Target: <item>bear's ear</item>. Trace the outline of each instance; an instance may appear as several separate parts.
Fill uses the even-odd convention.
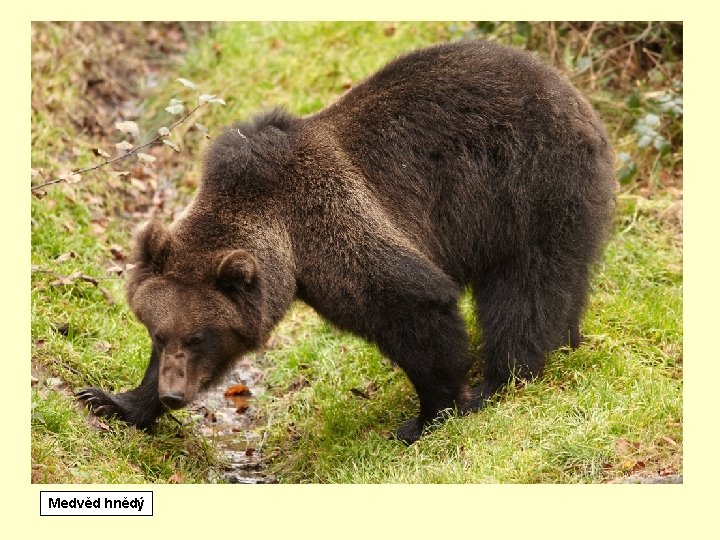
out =
[[[133,261],[147,265],[153,268],[156,272],[161,273],[170,249],[170,234],[166,227],[160,222],[156,220],[151,220],[136,233],[133,254]]]
[[[218,267],[217,274],[217,279],[218,285],[222,288],[236,291],[240,291],[255,283],[258,277],[259,272],[259,268],[257,260],[252,254],[242,248],[228,252],[222,259]]]

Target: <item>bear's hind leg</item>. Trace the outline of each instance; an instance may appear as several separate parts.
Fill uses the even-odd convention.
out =
[[[537,249],[514,257],[497,266],[492,274],[478,281],[475,292],[484,339],[483,349],[485,362],[483,380],[479,386],[472,389],[470,408],[474,410],[481,408],[499,390],[514,379],[531,380],[541,375],[544,369],[546,354],[562,344],[580,345],[579,318],[584,302],[582,298],[575,298],[567,284],[575,282],[573,269],[556,259],[546,257]],[[584,295],[585,288],[579,294]]]

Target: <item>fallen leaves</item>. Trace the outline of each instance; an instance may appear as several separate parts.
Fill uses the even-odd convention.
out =
[[[239,396],[250,396],[251,394],[250,389],[246,385],[242,384],[237,384],[227,388],[224,393],[224,397]]]
[[[371,398],[371,397],[377,390],[377,385],[373,382],[371,382],[364,387],[366,388],[351,388],[350,391],[352,393],[356,396],[366,400]]]
[[[225,398],[232,403],[238,413],[243,414],[249,407],[247,400],[252,394],[249,388],[243,384],[236,384],[227,388],[224,393]]]
[[[77,257],[76,253],[72,251],[70,251],[62,254],[55,258],[55,262],[57,263],[61,263],[73,258]]]
[[[115,260],[124,261],[127,259],[127,255],[125,253],[123,248],[117,244],[113,244],[109,246],[111,254]]]
[[[36,273],[45,273],[54,276],[56,279],[50,283],[50,286],[55,287],[61,287],[72,286],[80,282],[86,282],[95,286],[110,305],[115,303],[114,299],[108,290],[99,285],[99,281],[98,278],[85,274],[78,270],[68,275],[63,275],[52,271],[46,270],[37,266],[31,266],[31,272]]]
[[[87,417],[87,425],[99,431],[110,431],[110,426],[103,421],[97,416],[95,414],[89,413]]]

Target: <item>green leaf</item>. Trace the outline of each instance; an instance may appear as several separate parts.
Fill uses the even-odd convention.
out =
[[[496,27],[496,23],[491,21],[479,21],[475,23],[478,30],[485,34],[489,34],[494,31]]]
[[[526,21],[519,21],[515,22],[515,31],[524,37],[527,42],[531,34],[532,27],[530,23]]]
[[[653,142],[653,145],[658,152],[662,155],[669,153],[671,147],[669,142],[663,136],[657,136]]]
[[[637,173],[637,166],[635,162],[629,154],[625,152],[618,154],[619,159],[624,163],[618,172],[618,181],[622,184],[627,184],[634,178]]]
[[[626,103],[627,107],[631,109],[637,109],[640,107],[641,103],[640,97],[638,93],[633,93],[627,98]]]
[[[567,70],[572,71],[574,68],[574,55],[571,47],[569,43],[564,47],[563,56],[563,60]]]

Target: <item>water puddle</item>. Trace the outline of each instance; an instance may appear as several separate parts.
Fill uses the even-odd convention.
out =
[[[261,412],[257,407],[255,398],[265,392],[263,384],[264,372],[252,364],[252,358],[242,358],[221,382],[209,390],[195,402],[191,408],[191,416],[201,434],[215,443],[218,451],[224,456],[226,463],[222,474],[208,478],[209,483],[226,482],[240,484],[274,483],[275,479],[266,473],[262,453],[264,442],[264,431],[257,429],[267,423]]]

